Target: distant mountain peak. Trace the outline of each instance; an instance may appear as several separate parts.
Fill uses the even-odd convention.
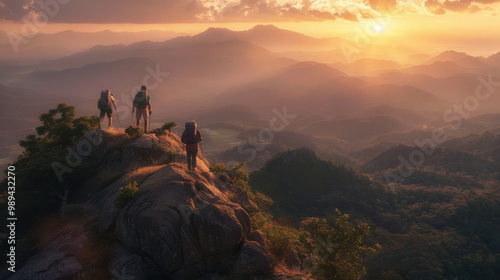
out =
[[[468,57],[472,57],[466,53],[462,52],[458,52],[453,50],[448,50],[443,52],[429,60],[428,61],[429,64],[440,61],[453,61],[462,59]]]
[[[201,33],[195,36],[205,35],[220,34],[234,33],[233,32],[233,31],[227,28],[217,27],[209,27],[208,29]]]
[[[256,25],[250,30],[283,30],[279,28],[274,25],[270,24],[258,24],[260,25]]]

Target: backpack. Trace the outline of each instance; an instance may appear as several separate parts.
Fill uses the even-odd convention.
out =
[[[186,144],[194,144],[199,142],[200,141],[196,138],[197,130],[197,124],[193,122],[187,122],[185,125],[185,130],[183,134],[183,137],[182,142]]]
[[[146,108],[148,103],[148,93],[145,91],[139,91],[136,95],[134,99],[133,104],[138,108]]]
[[[110,93],[107,91],[102,91],[101,94],[101,96],[98,102],[98,108],[101,109],[107,109],[111,108],[112,104]]]

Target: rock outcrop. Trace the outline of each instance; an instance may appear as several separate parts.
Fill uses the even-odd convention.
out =
[[[85,212],[101,234],[112,235],[112,254],[108,271],[115,279],[216,279],[223,275],[238,275],[255,279],[271,279],[277,275],[273,259],[265,247],[265,237],[259,232],[252,232],[249,216],[242,206],[256,207],[227,176],[209,172],[209,164],[200,152],[196,172],[187,171],[186,156],[178,136],[148,134],[133,140],[122,134],[110,134],[91,130],[73,149],[83,160],[103,169],[123,170],[125,175],[102,189],[85,203]],[[63,279],[74,276],[84,266],[78,261],[62,257],[67,251],[61,251],[57,244],[67,242],[64,235],[45,245],[21,270],[17,275],[32,275],[43,270],[48,279]],[[138,193],[123,209],[116,209],[114,202],[121,188],[133,182],[138,182]],[[42,260],[48,252],[59,252],[52,257]],[[78,251],[78,242],[70,249]],[[12,278],[17,279],[43,279],[39,278]]]

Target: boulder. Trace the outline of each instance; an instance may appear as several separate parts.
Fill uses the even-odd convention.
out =
[[[265,248],[256,242],[251,241],[244,244],[241,249],[237,260],[234,265],[234,271],[236,274],[247,275],[260,275],[268,273],[272,273],[271,272],[273,265],[273,259],[265,249]]]
[[[120,245],[115,245],[113,249],[113,257],[109,269],[111,274],[118,280],[128,280],[133,279],[138,280],[142,279],[153,280],[159,280],[163,279],[161,270],[153,261],[149,259],[132,253],[128,251]]]
[[[70,224],[59,230],[56,238],[44,245],[36,254],[32,256],[22,268],[17,270],[9,279],[16,280],[40,280],[51,279],[55,280],[68,278],[82,270],[83,264],[76,258],[83,249],[89,246],[89,241],[81,225]]]
[[[217,271],[220,264],[216,262],[207,262],[207,258],[235,252],[251,229],[250,220],[247,213],[239,205],[229,201],[225,195],[216,188],[211,180],[192,172],[187,172],[183,167],[176,164],[169,164],[156,172],[139,186],[139,194],[118,214],[115,232],[121,243],[129,250],[150,258],[157,264],[170,273],[173,279],[194,279],[208,273]]]
[[[258,243],[262,246],[265,246],[266,238],[265,234],[262,231],[258,230],[254,230],[256,231],[252,231],[247,237],[248,240],[250,241],[254,241]]]

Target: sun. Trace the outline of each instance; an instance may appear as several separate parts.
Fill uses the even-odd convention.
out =
[[[377,33],[380,33],[384,31],[384,26],[381,24],[377,24],[373,26],[373,31]]]

